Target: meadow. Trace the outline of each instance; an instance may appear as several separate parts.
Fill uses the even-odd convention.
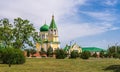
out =
[[[120,72],[120,59],[107,58],[103,59],[99,58],[91,58],[87,60],[79,59],[80,58],[76,59],[62,59],[46,58],[27,58],[26,61],[26,63],[18,65],[13,65],[10,67],[9,68],[7,64],[0,64],[0,72]]]

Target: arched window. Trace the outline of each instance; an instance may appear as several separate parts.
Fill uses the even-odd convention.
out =
[[[43,40],[45,37],[45,35],[43,33],[42,36]]]
[[[54,30],[54,34],[56,35],[56,30]]]

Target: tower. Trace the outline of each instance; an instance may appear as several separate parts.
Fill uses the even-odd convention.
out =
[[[57,26],[54,19],[54,15],[53,14],[52,18],[49,28],[48,37],[49,35],[48,40],[50,43],[50,45],[53,49],[54,50],[58,48],[60,48],[60,43],[58,37],[59,39]]]

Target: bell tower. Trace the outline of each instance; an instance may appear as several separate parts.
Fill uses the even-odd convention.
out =
[[[54,49],[60,48],[60,44],[59,40],[58,31],[56,24],[55,25],[54,15],[52,15],[52,19],[49,27],[49,31],[48,35],[49,35],[48,41],[50,42],[50,46]]]

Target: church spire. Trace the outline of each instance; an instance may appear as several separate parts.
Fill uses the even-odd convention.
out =
[[[52,19],[54,19],[54,15],[52,15]]]
[[[57,27],[55,23],[54,16],[53,14],[52,17],[51,23],[49,28],[52,29],[57,29]]]
[[[45,22],[44,24],[46,24],[46,19]]]

